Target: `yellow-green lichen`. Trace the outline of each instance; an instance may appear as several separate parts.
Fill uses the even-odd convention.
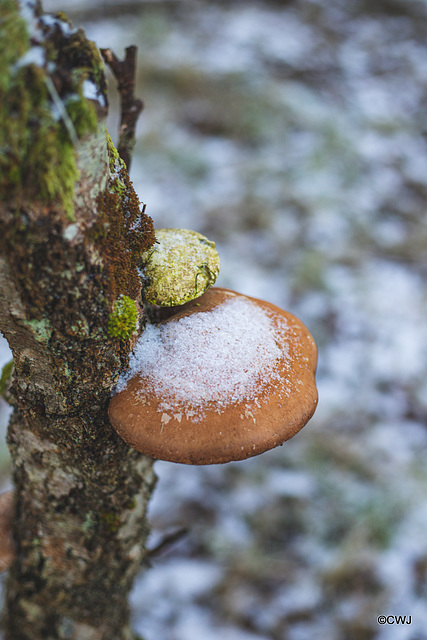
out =
[[[115,301],[114,306],[109,318],[108,331],[108,336],[121,340],[128,340],[136,333],[137,327],[138,312],[135,301],[125,295],[120,295],[118,299]]]
[[[107,131],[107,144],[109,157],[109,161],[110,171],[114,174],[117,170],[117,166],[125,166],[125,165],[118,152],[113,142],[109,133]]]
[[[31,330],[38,340],[47,343],[51,337],[52,331],[49,320],[44,318],[42,319],[35,319],[28,321],[24,321],[24,324]]]
[[[118,195],[121,196],[126,192],[127,186],[124,177],[127,173],[126,165],[120,156],[108,132],[107,133],[107,145],[109,161],[110,175],[112,180],[111,183],[113,191]]]
[[[194,231],[178,229],[160,229],[155,232],[156,242],[153,248],[142,256],[146,285],[144,291],[145,298],[153,304],[161,306],[179,306],[202,295],[208,288],[214,284],[220,269],[220,262],[218,253],[215,248],[215,243],[209,240],[204,236]]]
[[[97,520],[96,519],[95,513],[93,511],[89,511],[86,515],[82,527],[83,532],[86,534],[90,532],[95,528]]]

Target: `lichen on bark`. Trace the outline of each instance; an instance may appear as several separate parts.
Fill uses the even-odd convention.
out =
[[[0,42],[7,39],[7,56],[0,75],[1,176],[0,181],[0,329],[7,339],[14,355],[13,379],[7,391],[14,408],[8,431],[8,443],[12,454],[15,489],[14,532],[18,556],[8,576],[3,624],[5,640],[131,640],[127,596],[144,556],[144,542],[147,536],[146,505],[154,485],[152,460],[127,447],[109,426],[107,411],[111,390],[128,359],[132,341],[108,337],[109,318],[117,297],[124,294],[134,301],[138,312],[138,331],[144,323],[138,267],[141,249],[147,250],[154,240],[152,223],[143,209],[105,131],[107,107],[102,61],[95,46],[63,16],[45,16],[37,0],[0,0]]]

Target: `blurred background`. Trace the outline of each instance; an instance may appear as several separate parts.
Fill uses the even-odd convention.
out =
[[[153,547],[170,532],[185,526],[189,533],[152,559],[152,568],[137,580],[132,597],[135,627],[145,640],[356,640],[427,640],[427,238],[427,0],[309,0],[222,2],[171,0],[66,0],[45,0],[45,10],[64,11],[101,47],[111,47],[121,59],[124,47],[135,43],[139,47],[138,92],[145,102],[130,176],[156,227],[179,227],[197,230],[216,242],[223,266],[216,284],[268,300],[302,318],[319,346],[318,384],[320,399],[315,417],[297,436],[282,447],[245,462],[209,467],[193,467],[156,462],[159,481],[150,507]],[[110,133],[117,140],[117,97],[112,76]],[[378,625],[379,614],[411,616],[411,624]],[[0,476],[5,486],[10,481],[6,446],[0,450]],[[7,408],[2,404],[1,422],[5,431]],[[2,345],[2,362],[10,358]]]

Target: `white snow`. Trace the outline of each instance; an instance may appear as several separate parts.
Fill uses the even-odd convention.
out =
[[[154,577],[152,573],[148,573],[146,577],[146,587],[149,587],[146,596],[149,592],[154,603],[157,599],[160,592],[168,592],[178,596],[180,602],[184,603],[191,599],[195,594],[199,595],[205,591],[209,591],[221,578],[221,568],[210,562],[202,562],[198,560],[184,559],[178,559],[161,569],[158,576]],[[185,580],[182,580],[183,571],[185,574]]]
[[[94,100],[98,101],[104,108],[106,106],[106,102],[104,97],[100,91],[96,83],[90,80],[86,79],[83,83],[82,90],[83,88],[83,94],[86,99]]]
[[[25,0],[19,4],[19,8],[21,17],[26,21],[29,35],[34,38],[35,35],[40,36],[41,32],[37,24],[37,20],[35,16],[35,10],[36,4],[35,0]]]
[[[309,499],[314,495],[315,483],[311,477],[306,472],[302,472],[290,470],[282,470],[272,469],[267,479],[268,487],[268,494],[279,496],[293,497],[303,499]]]
[[[44,14],[40,19],[43,25],[48,27],[53,30],[54,29],[59,28],[64,35],[68,36],[76,32],[76,29],[71,27],[67,22],[54,15]]]
[[[202,409],[207,401],[214,401],[219,406],[243,399],[255,398],[261,386],[275,379],[277,362],[287,358],[288,346],[285,340],[287,326],[284,318],[275,329],[267,312],[249,300],[238,298],[231,298],[209,312],[197,313],[160,325],[149,325],[140,338],[131,357],[128,371],[120,378],[116,391],[121,391],[132,377],[141,374],[158,396],[180,403],[190,403],[192,408]]]
[[[39,46],[34,46],[29,49],[18,61],[15,68],[20,68],[28,65],[33,64],[40,67],[43,67],[46,61],[45,56],[45,51],[43,47]]]

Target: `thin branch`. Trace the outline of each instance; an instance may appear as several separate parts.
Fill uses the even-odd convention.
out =
[[[179,541],[187,535],[189,531],[187,527],[181,527],[165,535],[162,539],[155,547],[148,550],[147,554],[146,559],[151,560],[162,554],[166,550]]]
[[[101,53],[105,62],[110,68],[116,80],[121,100],[121,115],[118,150],[119,154],[125,163],[129,172],[133,149],[135,144],[135,132],[137,120],[143,108],[143,102],[134,95],[135,88],[137,48],[136,46],[130,46],[125,49],[125,59],[121,62],[114,53],[109,49],[100,49]]]

